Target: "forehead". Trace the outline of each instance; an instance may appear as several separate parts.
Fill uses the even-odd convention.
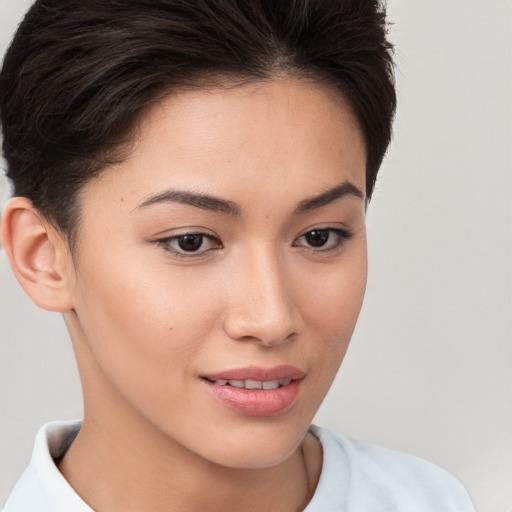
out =
[[[100,193],[98,183],[103,186],[102,194],[122,195],[132,203],[171,186],[224,196],[238,196],[242,187],[251,188],[254,198],[260,193],[268,199],[278,191],[304,196],[313,185],[322,190],[347,179],[361,190],[365,190],[366,149],[361,132],[349,107],[340,95],[324,85],[295,79],[256,82],[234,87],[188,89],[171,95],[154,105],[142,118],[129,156],[121,163],[106,170],[101,179],[88,184],[86,194]]]

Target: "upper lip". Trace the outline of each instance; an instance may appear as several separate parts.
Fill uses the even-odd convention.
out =
[[[211,381],[224,380],[252,380],[264,382],[282,379],[287,379],[298,380],[304,378],[305,373],[297,368],[287,365],[281,365],[270,368],[251,366],[243,368],[229,369],[210,374],[203,375],[202,377]]]

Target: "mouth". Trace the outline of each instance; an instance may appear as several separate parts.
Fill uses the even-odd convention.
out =
[[[212,382],[218,382],[222,385],[230,384],[236,387],[241,387],[240,382],[258,383],[272,383],[275,388],[275,382],[278,382],[278,388],[281,382],[304,379],[305,372],[295,367],[287,365],[281,365],[269,368],[265,368],[254,366],[250,366],[243,368],[231,369],[225,370],[212,374],[207,374],[202,377]]]
[[[281,366],[269,369],[253,367],[226,371],[201,377],[201,381],[214,399],[231,410],[244,415],[261,417],[268,416],[274,416],[284,412],[291,408],[297,399],[305,373],[291,366]]]
[[[287,379],[278,379],[266,381],[262,381],[250,379],[242,380],[234,380],[218,379],[214,381],[207,379],[206,380],[220,386],[229,386],[234,387],[239,389],[256,390],[272,390],[281,388],[281,387],[289,385],[293,380],[289,378]]]

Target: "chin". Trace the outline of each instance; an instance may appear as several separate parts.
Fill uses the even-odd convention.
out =
[[[222,466],[237,469],[264,469],[277,466],[286,460],[295,452],[297,445],[292,448],[285,451],[281,448],[276,448],[275,450],[267,449],[264,453],[260,450],[248,450],[244,453],[233,453],[231,456],[226,454],[220,457],[217,463]]]
[[[245,469],[261,469],[273,467],[278,465],[290,457],[297,449],[307,432],[307,427],[299,431],[296,425],[293,429],[286,428],[281,425],[269,425],[262,429],[258,427],[248,428],[236,433],[230,433],[226,430],[221,438],[211,441],[210,449],[212,445],[216,447],[215,453],[211,453],[206,457],[213,462],[226,467]]]

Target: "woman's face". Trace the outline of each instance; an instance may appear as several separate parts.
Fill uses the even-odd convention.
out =
[[[158,104],[143,120],[131,156],[84,186],[76,271],[72,271],[71,293],[75,310],[65,314],[74,342],[85,392],[86,412],[105,425],[135,420],[171,443],[209,461],[232,467],[269,467],[287,458],[298,446],[332,382],[345,353],[360,310],[366,282],[366,240],[364,206],[365,174],[365,145],[353,117],[339,96],[320,85],[290,79],[255,83],[234,88],[185,91]]]

